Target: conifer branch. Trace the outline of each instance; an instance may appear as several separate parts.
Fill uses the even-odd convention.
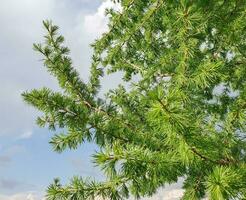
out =
[[[75,149],[86,140],[98,144],[101,151],[94,156],[94,161],[105,173],[109,181],[101,183],[75,178],[67,185],[63,186],[57,181],[48,188],[47,199],[52,200],[94,199],[98,197],[115,200],[126,199],[130,195],[138,198],[154,194],[158,188],[168,183],[176,182],[180,176],[186,178],[184,185],[185,193],[183,199],[202,199],[206,193],[212,199],[243,199],[246,194],[245,187],[245,121],[245,58],[245,15],[246,1],[189,1],[173,2],[158,0],[121,0],[122,12],[107,10],[110,16],[109,31],[92,45],[94,51],[88,84],[83,82],[78,73],[73,67],[68,48],[63,46],[64,38],[58,34],[58,27],[46,20],[43,24],[47,32],[44,44],[34,44],[34,48],[44,56],[44,64],[52,75],[56,77],[64,93],[56,93],[46,88],[23,93],[24,100],[44,113],[44,117],[39,117],[36,122],[41,126],[49,125],[51,131],[57,127],[66,129],[67,134],[57,134],[50,140],[55,150],[60,152],[67,148]],[[131,87],[124,85],[110,91],[104,99],[98,98],[101,81],[100,77],[104,76],[104,70],[101,66],[109,67],[109,73],[124,72],[124,79]],[[236,54],[234,58],[227,58],[230,51]],[[138,81],[133,78],[137,73]]]

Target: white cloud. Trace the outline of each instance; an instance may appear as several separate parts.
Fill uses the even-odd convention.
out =
[[[97,12],[90,15],[85,16],[84,21],[84,29],[88,35],[90,35],[95,38],[99,36],[108,30],[107,23],[108,25],[108,19],[105,15],[105,9],[108,8],[108,9],[112,8],[119,11],[121,10],[121,8],[119,4],[115,4],[110,0],[106,0],[108,1],[105,1],[98,7]]]
[[[177,200],[181,198],[183,196],[184,190],[180,189],[173,189],[175,190],[168,191],[163,194],[163,200],[174,200],[178,199]]]
[[[157,193],[150,197],[147,197],[141,199],[143,200],[178,200],[183,196],[184,190],[182,189],[176,189],[172,187],[178,187],[175,183],[175,186],[168,186],[164,188],[159,189]]]
[[[26,192],[22,193],[18,193],[13,195],[1,195],[0,193],[0,199],[3,200],[45,200],[44,195],[36,192]],[[152,197],[147,198],[143,198],[143,200],[178,200],[182,197],[183,193],[183,190],[179,189],[173,189],[173,190],[162,192],[161,194],[155,195]]]
[[[3,200],[45,200],[44,195],[40,193],[36,192],[22,192],[24,193],[19,193],[11,195],[1,195],[0,193],[0,199]]]
[[[23,133],[20,137],[22,139],[26,139],[30,138],[33,134],[33,132],[31,131],[27,131]]]

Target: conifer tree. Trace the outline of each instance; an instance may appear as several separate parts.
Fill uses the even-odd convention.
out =
[[[86,141],[94,142],[101,149],[93,155],[93,160],[103,171],[107,178],[103,183],[76,176],[64,186],[57,180],[47,188],[47,200],[71,200],[103,198],[117,200],[133,196],[138,198],[153,195],[157,189],[168,183],[175,183],[180,177],[184,178],[183,187],[185,191],[182,200],[196,200],[207,196],[212,200],[235,199],[246,199],[246,193],[246,77],[246,0],[194,0],[118,0],[122,8],[121,12],[111,9],[106,10],[106,14],[109,18],[108,31],[92,44],[93,52],[89,82],[84,82],[73,66],[68,49],[64,44],[64,38],[58,32],[58,28],[49,21],[42,22],[47,32],[44,43],[34,45],[34,49],[43,55],[44,64],[50,74],[56,77],[63,92],[56,92],[47,88],[37,89],[23,93],[24,100],[42,112],[44,116],[38,117],[37,122],[41,127],[48,126],[51,130],[64,129],[64,133],[56,133],[50,142],[56,152],[61,152],[67,149],[76,149]],[[119,72],[124,72],[123,81],[132,87],[121,84],[116,89],[108,91],[103,99],[99,97],[101,77],[105,74]]]

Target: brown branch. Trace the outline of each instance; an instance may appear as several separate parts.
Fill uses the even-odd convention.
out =
[[[198,151],[195,147],[191,147],[190,149],[191,151],[202,159],[206,161],[209,161],[213,163],[217,163],[217,162],[204,155],[199,152]],[[187,142],[186,143],[188,146]]]

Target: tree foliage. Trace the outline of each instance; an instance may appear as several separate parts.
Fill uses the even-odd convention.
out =
[[[43,112],[43,116],[36,119],[39,126],[47,126],[52,130],[63,128],[66,133],[56,133],[50,141],[55,151],[61,152],[67,149],[75,149],[86,141],[95,142],[101,149],[93,155],[93,160],[104,172],[107,178],[103,183],[75,177],[68,185],[63,185],[57,180],[47,188],[47,199],[58,200],[93,199],[97,197],[107,198],[115,200],[128,198],[129,196],[140,197],[153,195],[157,189],[168,183],[174,183],[182,176],[185,180],[183,186],[185,190],[183,200],[200,199],[206,195],[212,200],[233,199],[244,199],[246,195],[246,122],[246,0],[199,0],[195,1],[185,0],[176,1],[166,0],[118,0],[122,8],[121,12],[109,8],[106,13],[109,18],[108,31],[92,44],[93,51],[90,78],[88,82],[83,81],[73,66],[68,48],[64,46],[64,39],[58,32],[58,27],[47,21],[43,23],[47,32],[44,43],[34,45],[34,49],[43,55],[44,64],[49,72],[56,77],[63,92],[54,92],[47,88],[37,89],[23,93],[23,97],[26,102]],[[124,72],[123,80],[132,86],[119,85],[116,89],[108,91],[104,98],[99,98],[100,78],[106,73]]]

